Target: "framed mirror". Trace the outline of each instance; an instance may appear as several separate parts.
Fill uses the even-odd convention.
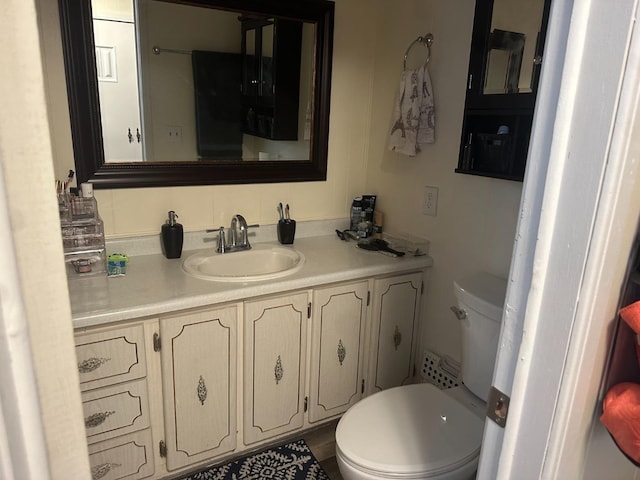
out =
[[[326,180],[334,3],[322,0],[59,0],[62,36],[77,182],[92,182],[95,188],[110,188],[316,181]]]

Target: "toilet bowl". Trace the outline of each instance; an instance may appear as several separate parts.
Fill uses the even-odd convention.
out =
[[[344,480],[403,479],[421,479],[452,480],[473,478],[477,466],[484,424],[484,403],[461,386],[444,391],[429,383],[391,388],[367,397],[349,410],[342,418],[336,430],[336,458]]]
[[[477,274],[454,283],[458,303],[457,314],[461,322],[463,354],[462,363],[462,378],[465,384],[444,391],[429,383],[401,386],[382,391],[365,398],[350,408],[339,421],[336,431],[336,460],[344,480],[419,479],[442,480],[466,480],[475,478],[484,428],[485,402],[489,389],[496,352],[506,281],[487,274]]]

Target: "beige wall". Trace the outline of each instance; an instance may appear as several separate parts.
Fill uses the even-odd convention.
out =
[[[431,271],[425,305],[423,339],[425,345],[436,352],[460,359],[459,325],[448,307],[455,304],[452,281],[476,270],[483,270],[506,277],[509,267],[522,183],[459,174],[453,173],[457,163],[474,8],[474,0],[444,2],[437,0],[407,0],[400,2],[377,0],[375,78],[374,76],[372,119],[366,189],[378,195],[379,208],[384,212],[385,230],[408,231],[430,239],[434,265]],[[416,157],[410,158],[387,150],[386,140],[405,50],[412,40],[430,31],[434,36],[430,69],[436,103],[436,143],[428,146]],[[426,185],[439,187],[437,217],[422,215],[423,190]],[[416,44],[409,55],[407,67],[416,66],[423,61],[426,48]]]
[[[521,191],[521,183],[455,174],[464,103],[465,85],[474,6],[473,0],[446,2],[434,0],[338,0],[336,6],[328,178],[326,182],[107,190],[96,193],[108,237],[115,237],[158,233],[169,209],[177,211],[186,230],[194,231],[227,224],[234,213],[243,213],[251,223],[271,224],[276,222],[276,204],[281,201],[292,205],[292,214],[298,221],[346,217],[352,196],[363,193],[377,193],[379,208],[385,213],[385,229],[412,232],[430,239],[434,263],[427,292],[423,336],[426,347],[460,359],[459,327],[448,308],[455,303],[452,287],[454,279],[479,269],[506,276],[509,266]],[[386,139],[405,48],[416,37],[429,31],[435,36],[430,66],[437,111],[436,143],[427,147],[413,159],[386,150]],[[60,47],[51,40],[47,53],[47,68],[54,121],[54,150],[57,161],[56,176],[62,178],[73,165],[67,107],[59,98],[65,97]],[[425,216],[420,212],[425,185],[439,187],[438,217]],[[57,19],[54,13],[46,18],[46,32],[50,38],[59,37]],[[409,67],[422,61],[425,49],[417,45],[409,56]]]

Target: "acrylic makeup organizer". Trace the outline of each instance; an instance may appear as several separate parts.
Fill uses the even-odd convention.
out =
[[[58,199],[63,245],[67,275],[71,278],[76,277],[106,275],[106,253],[103,223],[99,216],[95,198],[72,196],[66,193],[59,193]]]

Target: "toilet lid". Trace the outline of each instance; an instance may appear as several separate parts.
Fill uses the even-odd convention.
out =
[[[343,456],[349,461],[363,469],[381,473],[407,475],[419,472],[428,475],[434,475],[454,470],[479,456],[484,425],[484,421],[456,400],[433,385],[426,383],[393,388],[375,394],[362,400],[344,414],[336,429],[336,443]]]

